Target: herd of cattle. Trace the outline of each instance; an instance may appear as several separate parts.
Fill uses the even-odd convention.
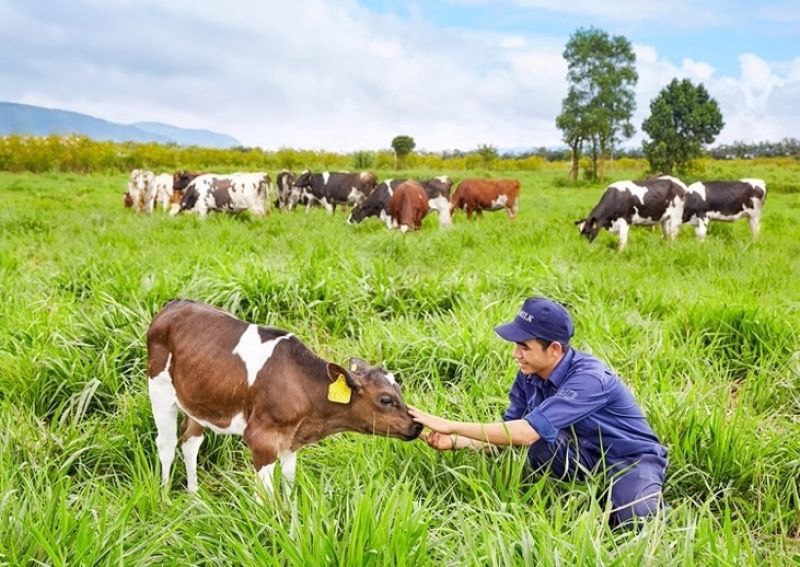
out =
[[[358,223],[369,217],[379,218],[389,229],[398,228],[403,232],[419,229],[425,216],[432,210],[438,212],[440,225],[450,225],[455,210],[464,210],[468,218],[485,210],[506,210],[509,219],[514,219],[518,210],[520,183],[515,179],[485,179],[471,178],[461,181],[451,195],[453,183],[449,177],[441,176],[426,180],[390,179],[379,183],[374,173],[325,172],[316,174],[306,170],[296,176],[285,169],[277,175],[274,199],[270,175],[266,173],[213,174],[183,171],[157,175],[150,171],[138,169],[131,173],[124,199],[125,205],[150,214],[158,203],[173,216],[185,211],[197,213],[203,219],[211,211],[239,212],[247,210],[259,216],[267,215],[271,207],[289,211],[299,207],[322,206],[333,215],[337,205],[350,206],[349,223]],[[766,195],[766,183],[761,179],[697,182],[688,186],[673,176],[658,176],[639,181],[618,181],[607,187],[598,203],[586,217],[576,222],[582,235],[593,241],[602,227],[618,235],[620,250],[626,247],[630,225],[661,225],[664,237],[675,239],[683,223],[694,225],[698,239],[705,238],[710,220],[731,221],[747,217],[754,238],[758,235],[762,208]]]

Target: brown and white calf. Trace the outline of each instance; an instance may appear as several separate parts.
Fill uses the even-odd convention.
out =
[[[520,190],[520,182],[515,179],[481,179],[473,178],[461,181],[457,187],[451,199],[451,213],[458,209],[463,209],[466,213],[468,219],[472,219],[472,213],[475,212],[480,216],[483,210],[495,211],[505,209],[510,219],[514,219],[518,210],[518,201]]]
[[[152,171],[140,169],[134,169],[131,173],[129,179],[127,192],[132,201],[132,206],[135,211],[140,212],[152,213],[155,195],[153,182],[155,175]]]
[[[429,211],[428,197],[420,182],[409,180],[400,184],[394,191],[390,198],[388,205],[388,211],[391,218],[392,228],[399,228],[404,233],[410,230],[417,230],[421,228],[422,221]]]
[[[206,428],[218,433],[241,435],[251,451],[254,468],[267,490],[272,492],[272,475],[277,460],[284,475],[291,483],[295,472],[295,454],[300,448],[335,433],[350,431],[413,440],[419,435],[422,426],[414,422],[393,375],[382,368],[370,366],[360,359],[352,358],[346,368],[320,358],[289,332],[244,322],[217,308],[198,302],[176,300],[167,304],[153,319],[147,333],[149,393],[158,434],[156,443],[161,464],[162,484],[167,485],[178,440],[177,415],[180,410],[184,415],[180,438],[187,474],[187,490],[197,491],[197,456]]]

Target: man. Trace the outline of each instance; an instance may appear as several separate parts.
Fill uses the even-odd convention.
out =
[[[494,328],[500,337],[515,344],[514,357],[520,368],[509,395],[510,404],[503,417],[503,423],[466,423],[447,420],[410,408],[415,420],[432,430],[427,437],[428,444],[439,451],[465,448],[488,449],[494,446],[529,446],[528,460],[535,470],[549,466],[552,473],[562,478],[584,479],[588,472],[604,472],[609,480],[612,505],[611,523],[616,526],[654,513],[659,509],[667,459],[667,449],[661,445],[625,384],[597,358],[569,347],[573,332],[573,321],[563,306],[545,298],[535,297],[526,300],[513,322]]]

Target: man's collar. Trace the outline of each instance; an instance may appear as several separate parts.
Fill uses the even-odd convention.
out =
[[[547,380],[556,388],[559,388],[563,382],[569,369],[572,360],[574,356],[574,349],[568,346],[568,350],[564,354],[561,359],[552,371]]]

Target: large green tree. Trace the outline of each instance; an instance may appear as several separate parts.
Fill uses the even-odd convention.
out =
[[[555,122],[562,131],[564,140],[572,149],[572,162],[571,177],[577,178],[577,165],[584,142],[592,143],[592,176],[604,179],[605,158],[610,152],[614,144],[633,135],[634,128],[630,120],[635,109],[635,99],[634,90],[638,77],[635,67],[635,54],[629,41],[624,36],[610,36],[607,32],[594,28],[577,30],[570,38],[563,54],[567,62],[569,90],[562,104],[562,111]]]
[[[650,104],[651,115],[642,123],[642,130],[651,138],[643,143],[644,152],[649,162],[651,171],[660,173],[685,172],[692,160],[702,155],[703,145],[712,143],[725,124],[718,105],[702,84],[695,85],[688,79],[681,80],[673,79]]]
[[[396,169],[398,159],[402,160],[414,150],[415,146],[415,141],[411,136],[405,135],[399,135],[392,138],[391,145],[395,154],[395,167]]]

